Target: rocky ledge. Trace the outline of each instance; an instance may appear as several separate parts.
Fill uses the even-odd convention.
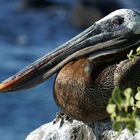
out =
[[[111,129],[111,122],[109,119],[107,120],[97,122],[90,124],[86,124],[82,122],[75,120],[73,120],[69,118],[63,114],[58,114],[55,119],[55,120],[49,123],[43,125],[38,128],[32,132],[27,136],[26,140],[140,140],[140,132],[134,133],[136,134],[131,133],[127,130],[124,130],[119,134]]]

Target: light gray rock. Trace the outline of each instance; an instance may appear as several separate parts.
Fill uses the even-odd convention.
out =
[[[53,121],[49,123],[43,125],[32,132],[27,136],[26,140],[140,140],[140,132],[134,133],[136,134],[131,133],[127,130],[123,130],[120,134],[117,133],[111,129],[111,124],[110,120],[106,120],[97,122],[90,124],[86,124],[82,122],[75,120],[70,119],[66,116],[64,114],[62,115],[57,115],[56,119]]]

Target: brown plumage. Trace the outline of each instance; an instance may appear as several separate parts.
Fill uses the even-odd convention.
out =
[[[100,66],[96,67],[96,62],[94,62],[90,63],[88,59],[84,58],[79,60],[70,62],[61,69],[56,78],[54,89],[54,93],[55,99],[59,107],[67,114],[73,118],[84,121],[84,122],[95,121],[103,119],[107,117],[108,115],[106,111],[106,106],[112,90],[114,86],[114,71],[116,67],[117,66],[113,64],[107,65],[109,64],[98,65]]]

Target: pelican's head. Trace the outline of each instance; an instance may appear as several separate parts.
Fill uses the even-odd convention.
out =
[[[114,31],[116,27],[116,30],[123,28],[121,29],[126,28],[127,28],[131,30],[134,34],[140,34],[140,13],[136,11],[128,9],[119,9],[121,10],[117,10],[111,13],[105,17],[95,23],[98,24],[104,24],[108,26],[112,25],[111,26],[111,27]],[[110,20],[110,24],[109,22]]]

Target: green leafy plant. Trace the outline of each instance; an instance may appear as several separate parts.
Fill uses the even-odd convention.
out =
[[[114,130],[119,132],[126,128],[131,131],[134,131],[140,129],[140,119],[138,115],[138,114],[140,107],[140,88],[138,88],[136,93],[130,88],[128,88],[122,92],[118,87],[114,87],[116,88],[113,91],[112,96],[107,107],[107,111],[110,115],[113,122],[113,126]]]
[[[113,125],[112,125],[115,131],[121,132],[122,130],[126,128],[131,131],[140,130],[140,116],[139,118],[140,110],[140,87],[137,88],[137,92],[134,92],[133,89],[129,88],[123,91],[120,90],[119,87],[115,87],[113,91],[112,96],[109,101],[109,103],[107,107],[107,111],[110,115],[113,122]],[[131,59],[134,64],[136,61],[136,57],[139,56],[140,56],[140,48],[139,46],[136,50],[136,51],[131,50],[127,56],[130,61]]]
[[[132,60],[133,63],[135,63],[136,56],[140,56],[140,48],[139,46],[136,50],[136,52],[133,51],[135,50],[131,50],[128,55],[127,54],[128,59]]]

